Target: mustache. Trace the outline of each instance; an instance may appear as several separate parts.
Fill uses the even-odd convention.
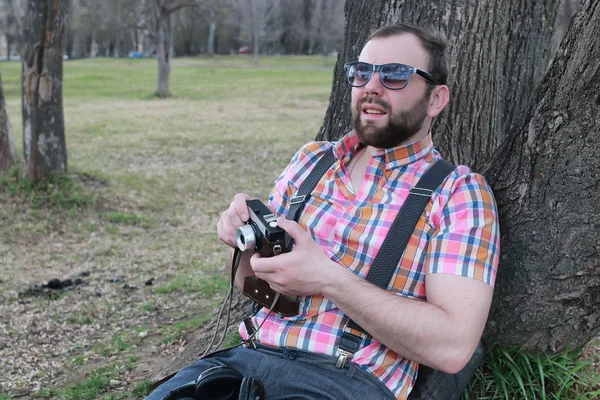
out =
[[[386,102],[379,98],[371,96],[369,96],[361,100],[358,104],[358,111],[361,111],[360,110],[364,104],[372,104],[377,105],[382,108],[388,113],[390,109],[390,105]]]

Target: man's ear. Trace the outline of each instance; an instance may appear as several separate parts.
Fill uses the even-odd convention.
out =
[[[434,118],[438,116],[446,106],[448,104],[450,97],[450,93],[448,87],[445,85],[439,85],[434,88],[430,96],[428,109],[427,114],[430,118]]]

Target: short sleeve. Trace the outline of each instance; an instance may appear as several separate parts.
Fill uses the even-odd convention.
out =
[[[456,177],[451,182],[448,195],[448,200],[442,210],[434,233],[429,243],[426,259],[427,273],[443,273],[468,277],[482,281],[493,287],[496,277],[500,251],[498,213],[496,203],[492,192],[483,176],[470,172]]]

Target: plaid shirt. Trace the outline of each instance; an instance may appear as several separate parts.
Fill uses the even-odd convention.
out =
[[[338,142],[312,142],[300,149],[278,179],[269,200],[279,214],[286,215],[289,201],[325,151],[332,147],[336,161],[317,185],[306,205],[299,222],[312,236],[330,258],[361,277],[365,277],[398,212],[412,188],[424,173],[441,156],[433,148],[430,134],[418,142],[409,145],[376,150],[369,162],[361,188],[353,190],[347,168],[359,145],[358,137],[351,132]],[[405,297],[426,300],[425,276],[434,272],[465,276],[494,286],[499,252],[499,230],[496,205],[491,190],[481,175],[473,173],[465,166],[458,166],[434,193],[416,227],[387,289]],[[291,317],[270,315],[256,335],[257,342],[276,347],[291,347],[307,351],[338,356],[337,346],[345,316],[332,302],[320,295],[302,298],[299,315]],[[403,357],[369,336],[363,340],[352,361],[384,383],[400,399],[405,399],[416,381],[418,364]],[[268,312],[263,309],[251,320],[255,328],[263,321]],[[240,330],[241,336],[247,339],[248,335],[242,323]]]

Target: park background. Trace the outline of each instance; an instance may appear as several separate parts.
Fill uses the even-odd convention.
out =
[[[331,90],[333,70],[344,33],[343,1],[197,1],[173,11],[169,93],[157,93],[157,48],[152,26],[153,10],[148,1],[70,1],[65,36],[63,95],[69,173],[36,185],[20,178],[22,167],[17,166],[0,178],[0,327],[0,398],[140,398],[148,386],[148,375],[182,352],[212,318],[229,285],[223,273],[224,247],[215,236],[215,223],[235,193],[242,191],[265,200],[275,178],[302,144],[314,139],[323,122]],[[26,0],[3,0],[0,5],[0,64],[3,88],[18,153],[22,155],[21,84],[19,25],[26,8]],[[557,47],[578,2],[564,0],[552,45]],[[594,343],[577,359],[599,362]]]

